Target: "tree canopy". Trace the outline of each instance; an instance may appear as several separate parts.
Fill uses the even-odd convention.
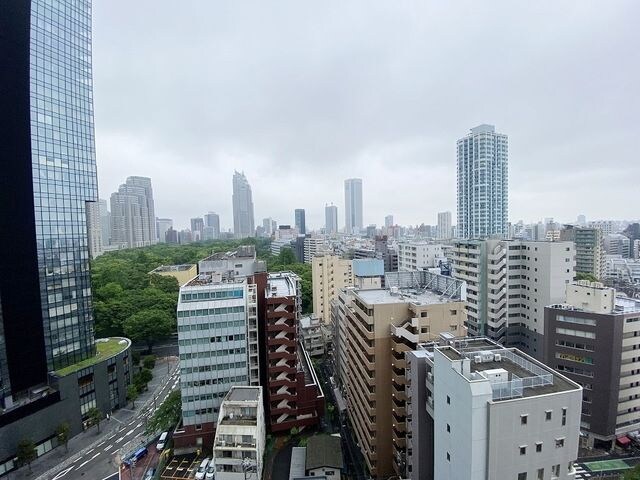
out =
[[[176,425],[180,418],[181,414],[181,395],[179,390],[173,390],[159,407],[150,419],[149,419],[146,430],[148,433],[165,431],[169,430]]]
[[[123,328],[125,335],[134,342],[139,343],[145,343],[151,352],[153,346],[157,341],[167,337],[175,330],[175,320],[164,308],[150,308],[138,312],[128,318],[124,321]]]

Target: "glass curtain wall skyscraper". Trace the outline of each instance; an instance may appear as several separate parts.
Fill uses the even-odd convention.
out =
[[[458,237],[463,239],[504,238],[508,236],[508,137],[504,134],[496,133],[494,126],[485,124],[471,129],[470,134],[457,141],[457,188],[458,218],[457,227]]]
[[[233,178],[233,194],[232,198],[233,202],[234,233],[236,238],[240,238],[251,237],[255,235],[254,210],[251,188],[244,174],[235,171]]]
[[[306,225],[305,210],[303,209],[295,209],[295,226],[297,229],[299,234],[306,234]]]
[[[353,178],[345,180],[345,233],[349,234],[358,233],[363,229],[363,211],[362,188],[362,179],[356,178]]]
[[[0,86],[3,93],[0,108],[0,152],[5,158],[0,183],[0,286],[1,320],[6,362],[1,371],[14,394],[46,381],[48,372],[95,355],[94,322],[92,310],[86,206],[98,200],[93,115],[91,30],[91,2],[87,0],[62,1],[18,0],[0,3],[0,71]]]

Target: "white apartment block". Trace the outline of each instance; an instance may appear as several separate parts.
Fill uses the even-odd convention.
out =
[[[407,389],[408,416],[412,416],[411,433],[408,440],[407,476],[412,479],[464,480],[488,480],[503,479],[526,480],[566,480],[574,478],[573,462],[577,459],[580,425],[582,387],[576,383],[516,349],[500,347],[484,338],[467,338],[436,342],[419,346],[419,351],[406,353],[411,381]]]
[[[438,212],[437,238],[443,240],[452,238],[452,227],[451,212],[448,211],[444,212]]]
[[[516,346],[537,359],[543,356],[544,306],[563,301],[566,285],[573,280],[575,272],[575,248],[573,242],[543,242],[519,240],[462,240],[455,242],[452,257],[452,276],[467,283],[468,319],[469,335],[486,336],[497,342]]]
[[[312,263],[313,312],[315,317],[319,318],[324,324],[330,322],[330,302],[337,297],[340,289],[353,286],[354,280],[351,260],[343,259],[335,255],[313,256]]]
[[[220,480],[245,480],[249,479],[262,480],[263,460],[266,438],[266,426],[263,405],[262,387],[241,387],[235,386],[230,389],[221,404],[214,441],[213,454],[213,462],[215,466],[215,479]]]
[[[447,261],[444,255],[442,245],[425,242],[400,242],[398,245],[398,271],[408,271],[421,270],[431,268],[438,267],[440,262],[446,262]]]
[[[304,263],[311,264],[314,257],[321,254],[325,253],[327,246],[325,237],[321,236],[310,236],[304,238]]]
[[[613,279],[630,283],[640,284],[640,260],[625,258],[619,255],[605,255],[603,275],[603,279]]]
[[[459,238],[468,239],[479,239],[493,237],[505,238],[508,234],[508,136],[495,132],[495,127],[491,125],[481,125],[471,129],[470,134],[457,141],[457,202],[458,210],[457,233]]]
[[[607,255],[620,255],[623,257],[627,258],[631,256],[631,243],[629,238],[624,235],[620,234],[609,234],[604,237],[603,241],[604,249]]]
[[[183,422],[184,426],[210,424],[216,421],[222,400],[232,386],[259,385],[259,369],[257,303],[256,285],[248,283],[245,278],[225,279],[218,273],[200,275],[181,287],[177,310],[178,338]]]

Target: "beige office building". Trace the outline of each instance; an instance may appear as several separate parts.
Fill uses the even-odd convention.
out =
[[[346,260],[334,255],[314,256],[312,262],[313,310],[314,316],[318,318],[324,323],[330,323],[330,306],[331,300],[336,298],[340,289],[352,286],[354,281],[351,260]]]
[[[342,390],[346,396],[347,412],[371,476],[379,478],[402,474],[402,463],[406,450],[406,433],[405,352],[415,349],[418,343],[431,340],[448,331],[453,336],[465,335],[465,284],[452,278],[421,271],[417,272],[388,272],[385,276],[386,289],[346,289],[341,292],[334,311],[338,339],[333,343],[339,363],[338,372]]]

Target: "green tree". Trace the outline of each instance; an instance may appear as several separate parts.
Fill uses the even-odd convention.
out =
[[[577,272],[575,278],[577,281],[582,280],[587,280],[591,282],[598,282],[598,279],[592,274],[589,273]]]
[[[159,407],[149,420],[145,432],[150,433],[162,431],[167,431],[174,427],[179,421],[181,414],[181,395],[179,390],[173,390]]]
[[[280,252],[277,258],[277,263],[281,265],[287,265],[297,263],[295,256],[291,248],[281,248]]]
[[[127,387],[127,399],[131,402],[132,408],[132,409],[135,408],[135,401],[138,397],[139,396],[139,392],[137,386],[134,384],[132,384]]]
[[[102,412],[96,407],[91,407],[87,412],[87,418],[90,422],[91,425],[96,425],[97,427],[97,431],[99,434],[100,430],[100,423],[102,419]]]
[[[36,447],[34,443],[31,439],[25,438],[18,444],[17,449],[17,458],[18,464],[22,466],[27,464],[30,472],[31,472],[31,464],[37,457],[37,452]]]
[[[173,319],[170,314],[163,310],[157,309],[147,309],[139,312],[129,317],[124,323],[124,331],[125,335],[135,342],[144,342],[147,346],[149,354],[151,353],[153,346],[157,341],[167,337],[172,331]]]
[[[640,465],[636,465],[633,469],[629,470],[626,471],[623,477],[623,480],[640,480]]]
[[[149,369],[143,368],[137,373],[133,377],[133,384],[135,385],[139,392],[145,391],[149,382],[150,382],[153,377],[152,373]]]
[[[143,358],[143,367],[146,369],[152,370],[155,366],[156,360],[156,356],[154,355],[148,355]]]
[[[56,429],[56,434],[59,444],[64,445],[66,453],[68,450],[68,444],[70,433],[70,426],[68,422],[60,423]]]

